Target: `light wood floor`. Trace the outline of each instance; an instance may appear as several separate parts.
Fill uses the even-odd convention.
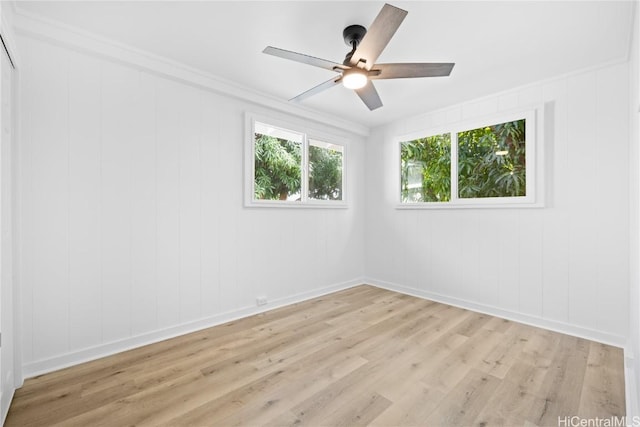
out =
[[[625,415],[622,349],[368,286],[361,286],[27,380],[23,388],[17,390],[5,426],[49,426],[211,425],[444,426],[558,426],[558,417],[577,416],[587,418]]]

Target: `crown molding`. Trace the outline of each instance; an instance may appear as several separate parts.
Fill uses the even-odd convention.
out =
[[[202,70],[185,65],[176,61],[135,48],[50,19],[33,14],[22,9],[18,5],[13,21],[16,34],[40,40],[137,69],[199,87],[213,92],[256,104],[326,125],[360,136],[368,136],[370,129],[366,126],[323,113],[295,104],[289,103],[271,95],[245,87]]]

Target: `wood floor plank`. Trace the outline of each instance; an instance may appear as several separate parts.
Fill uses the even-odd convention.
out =
[[[524,348],[535,332],[532,328],[519,328],[509,329],[502,333],[503,338],[490,352],[487,356],[482,359],[482,363],[479,368],[485,372],[499,378],[503,379],[513,365],[517,361]]]
[[[354,371],[350,374],[331,384],[293,407],[292,411],[296,416],[296,424],[305,425],[315,425],[322,424],[328,414],[334,413],[342,406],[345,401],[348,401],[363,393],[369,393],[369,391],[375,383],[375,377],[378,372],[379,365],[369,362]],[[355,386],[357,384],[362,385],[362,387]]]
[[[450,333],[443,336],[437,341],[433,343],[427,348],[417,351],[413,348],[407,352],[406,360],[402,363],[388,368],[386,375],[379,379],[376,384],[376,388],[380,394],[395,402],[403,400],[407,392],[407,386],[411,384],[419,385],[421,390],[423,389],[423,384],[420,380],[439,368],[444,360],[449,357],[454,349],[458,348],[466,342],[468,338],[458,334]],[[436,388],[434,387],[430,389],[430,396],[435,396]]]
[[[446,334],[451,334],[453,329],[458,325],[470,317],[473,313],[469,311],[450,306],[442,305],[444,309],[438,311],[434,316],[441,320],[433,325],[427,325],[418,333],[413,336],[413,340],[419,345],[426,346],[436,341]]]
[[[451,390],[425,422],[425,425],[442,426],[465,426],[472,425],[485,406],[500,383],[499,379],[476,369],[471,369],[466,374]]]
[[[393,403],[374,391],[367,393],[360,393],[356,394],[355,398],[344,402],[336,411],[327,414],[322,420],[322,424],[339,427],[351,427],[366,426]]]
[[[622,350],[598,343],[591,342],[589,346],[588,368],[585,373],[584,381],[580,403],[579,410],[589,418],[594,418],[599,415],[606,414],[610,416],[621,417],[624,413],[624,408],[620,406],[620,402],[624,402],[624,367],[615,362],[623,357]]]
[[[541,412],[546,404],[545,400],[533,393],[542,383],[547,371],[522,362],[516,362],[496,389],[488,402],[476,419],[476,424],[488,426],[507,426],[518,425],[524,422],[532,422],[529,415]]]
[[[499,318],[495,317],[491,317],[491,318],[483,327],[483,328],[497,332],[504,333],[514,325],[514,323],[506,319]]]
[[[462,345],[451,351],[447,357],[425,376],[422,381],[429,386],[437,389],[446,394],[452,390],[461,380],[467,376],[472,369],[475,369],[482,364],[484,359],[489,352],[498,345],[503,338],[502,334],[496,334],[484,329],[479,329],[477,333],[467,339]]]
[[[475,313],[471,312],[469,317],[463,322],[458,325],[454,328],[453,332],[469,337],[473,336],[476,333],[486,324],[490,321],[491,316],[481,313]]]
[[[346,353],[338,353],[317,366],[317,370],[309,369],[301,370],[296,373],[287,372],[287,381],[278,387],[266,391],[262,397],[246,405],[242,411],[238,411],[222,419],[220,424],[227,425],[261,425],[265,424],[282,413],[287,412],[292,405],[300,402],[323,389],[340,378],[345,376],[367,363],[364,358],[349,356],[345,357]]]
[[[565,336],[560,342],[541,388],[537,391],[537,395],[545,400],[545,405],[533,418],[536,425],[553,425],[557,424],[558,417],[573,416],[579,411],[579,404],[581,397],[583,383],[587,365],[589,341],[579,338]]]
[[[625,415],[623,356],[621,349],[382,289],[364,285],[320,297],[30,379],[16,392],[5,426],[180,426],[195,425],[218,426],[249,425],[411,426],[420,425],[534,426],[557,425],[558,416],[579,416],[585,418],[620,416]]]
[[[389,399],[395,402],[390,406],[369,424],[373,427],[387,427],[396,425],[403,426],[423,426],[439,404],[444,400],[445,395],[437,390],[428,387],[419,381],[407,381],[403,389],[404,393],[394,399]],[[396,380],[396,384],[401,382]]]

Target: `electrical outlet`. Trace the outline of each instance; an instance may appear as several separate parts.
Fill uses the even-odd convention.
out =
[[[262,306],[267,304],[267,300],[266,296],[260,296],[256,298],[256,302],[257,306]]]

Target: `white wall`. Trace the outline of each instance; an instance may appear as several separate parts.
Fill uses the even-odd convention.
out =
[[[20,185],[21,200],[21,281],[23,300],[23,361],[26,376],[256,311],[255,297],[265,295],[275,305],[360,282],[364,269],[362,197],[350,190],[349,209],[243,209],[243,170],[244,112],[249,111],[289,119],[285,114],[110,61],[21,35],[18,40],[24,66],[22,78]],[[348,138],[348,190],[363,186],[363,138],[310,121],[308,125]]]
[[[14,72],[8,56],[2,51],[0,55],[1,67],[0,78],[2,83],[0,91],[1,111],[0,127],[2,130],[0,152],[1,163],[0,168],[1,173],[0,178],[0,221],[1,237],[0,254],[1,318],[2,344],[0,348],[1,357],[0,370],[2,388],[1,411],[3,421],[7,413],[14,389],[14,337],[13,256],[13,220],[12,216],[13,200],[12,158],[13,130]]]
[[[630,313],[629,340],[626,350],[627,388],[627,415],[632,416],[640,416],[640,349],[640,116],[640,8],[637,2],[635,7],[633,35],[630,50],[630,65],[629,69],[630,91],[630,103],[629,107],[631,116],[630,129],[630,201],[630,280],[629,309]]]
[[[400,121],[373,131],[367,145],[366,248],[366,272],[372,283],[564,331],[624,346],[628,331],[629,231],[629,128],[628,65],[623,63],[538,83],[440,111]],[[398,194],[396,171],[398,160],[392,137],[447,123],[536,104],[546,104],[545,132],[547,208],[536,209],[396,210]]]
[[[2,340],[0,350],[0,382],[1,386],[0,423],[4,422],[16,387],[20,386],[22,382],[19,347],[15,344],[19,339],[16,333],[19,313],[19,300],[16,286],[14,266],[15,260],[14,256],[16,241],[14,234],[15,224],[15,184],[14,153],[17,141],[15,134],[15,107],[17,103],[16,85],[17,73],[10,61],[19,69],[19,63],[13,31],[13,9],[11,4],[5,4],[0,11],[0,34],[11,58],[5,53],[4,47],[0,47],[0,82],[0,127],[1,131],[0,142],[0,227],[1,234],[0,255],[0,282],[1,324]]]

